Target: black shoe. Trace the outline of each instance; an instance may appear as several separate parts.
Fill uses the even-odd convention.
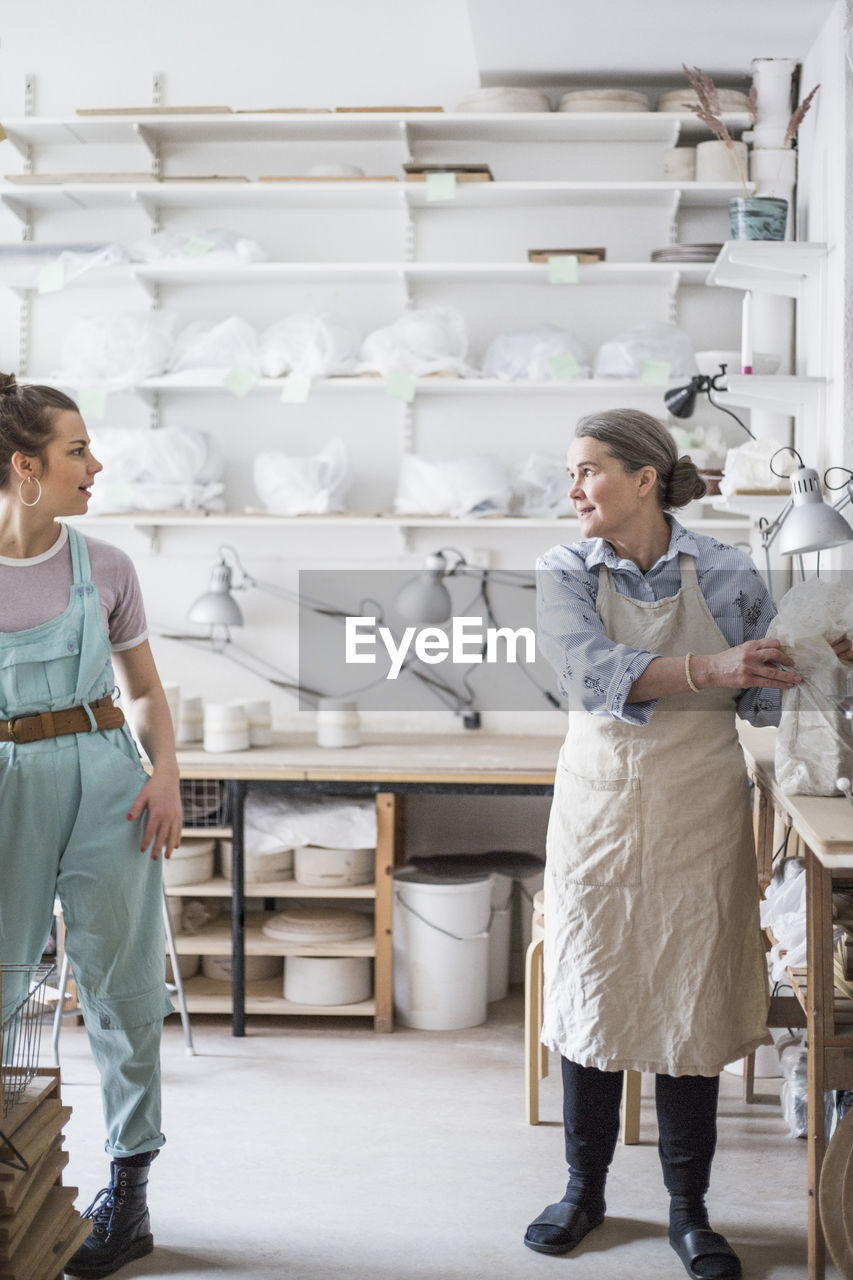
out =
[[[692,1280],[739,1280],[742,1274],[740,1260],[723,1235],[706,1228],[696,1228],[682,1233],[670,1231],[669,1242],[678,1255]]]
[[[592,1219],[584,1209],[579,1206],[561,1201],[547,1206],[537,1218],[528,1227],[524,1237],[524,1244],[532,1250],[551,1255],[562,1255],[574,1249],[586,1235],[604,1220],[604,1213]]]
[[[154,1246],[146,1200],[149,1165],[134,1166],[113,1161],[111,1165],[111,1185],[100,1191],[83,1216],[92,1220],[92,1231],[65,1266],[67,1275],[88,1280],[111,1275],[129,1262],[152,1252]]]

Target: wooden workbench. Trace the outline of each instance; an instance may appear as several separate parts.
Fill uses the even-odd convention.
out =
[[[391,1031],[393,1023],[392,984],[392,919],[394,867],[403,860],[405,795],[411,794],[550,794],[562,739],[556,737],[492,735],[474,732],[451,735],[366,735],[358,748],[323,749],[308,735],[275,735],[273,746],[241,752],[212,754],[199,749],[180,749],[178,757],[182,780],[225,780],[230,790],[230,820],[233,831],[231,922],[232,960],[232,1030],[235,1037],[245,1034],[245,950],[244,807],[248,785],[291,794],[374,796],[377,808],[377,841],[375,875],[374,1025],[377,1031]]]
[[[810,1280],[821,1280],[825,1270],[825,1244],[818,1203],[821,1168],[826,1150],[825,1131],[824,1090],[853,1089],[853,1018],[848,1002],[836,1000],[833,977],[832,908],[833,878],[853,878],[853,808],[845,798],[785,795],[776,781],[774,762],[775,730],[741,726],[741,738],[749,772],[756,786],[756,840],[760,879],[767,884],[780,824],[796,836],[797,850],[806,862],[807,956],[806,969],[790,971],[793,989],[805,1011],[808,1046],[808,1260]]]

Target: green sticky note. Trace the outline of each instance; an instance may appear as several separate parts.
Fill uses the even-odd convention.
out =
[[[576,284],[578,280],[578,260],[576,255],[562,254],[549,257],[548,262],[548,275],[549,283],[556,284]]]
[[[76,401],[82,417],[100,420],[104,419],[107,395],[106,391],[100,388],[79,388],[76,395]]]
[[[645,384],[656,386],[667,386],[671,379],[670,373],[671,365],[668,361],[645,360],[641,362],[640,379]]]
[[[581,371],[580,364],[571,352],[565,351],[556,354],[548,358],[547,363],[556,378],[562,380],[572,379],[578,376]]]
[[[451,201],[455,199],[456,193],[456,174],[452,172],[438,172],[425,174],[426,188],[426,197],[428,202],[439,201]]]
[[[402,400],[407,403],[414,402],[416,381],[412,374],[394,371],[387,376],[386,383],[386,393],[389,397]]]
[[[65,287],[64,266],[60,258],[44,265],[39,271],[37,277],[37,288],[40,295],[60,291]]]
[[[282,403],[301,404],[308,400],[311,388],[311,375],[293,372],[286,377],[280,398]]]
[[[257,382],[257,375],[249,370],[234,368],[227,372],[223,379],[222,385],[236,396],[241,399],[253,389]]]
[[[197,235],[192,235],[185,243],[183,252],[187,256],[202,256],[210,252],[213,248],[213,241],[205,237]]]

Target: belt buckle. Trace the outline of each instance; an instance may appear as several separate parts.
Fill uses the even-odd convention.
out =
[[[17,721],[27,717],[22,716],[13,716],[7,720],[6,725],[10,741],[18,745],[22,745],[22,740],[19,740],[16,736],[15,725]]]

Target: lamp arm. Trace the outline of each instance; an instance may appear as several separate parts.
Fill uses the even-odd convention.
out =
[[[726,413],[734,419],[750,438],[755,439],[754,434],[739,417],[712,397],[710,388],[707,388],[706,394],[710,404],[714,407]]]
[[[767,522],[764,516],[759,522],[759,531],[761,535],[762,545],[765,554],[766,576],[766,585],[772,596],[772,579],[770,555],[770,547],[778,536],[783,525],[794,505],[793,498],[789,498],[785,505],[772,522]]]

